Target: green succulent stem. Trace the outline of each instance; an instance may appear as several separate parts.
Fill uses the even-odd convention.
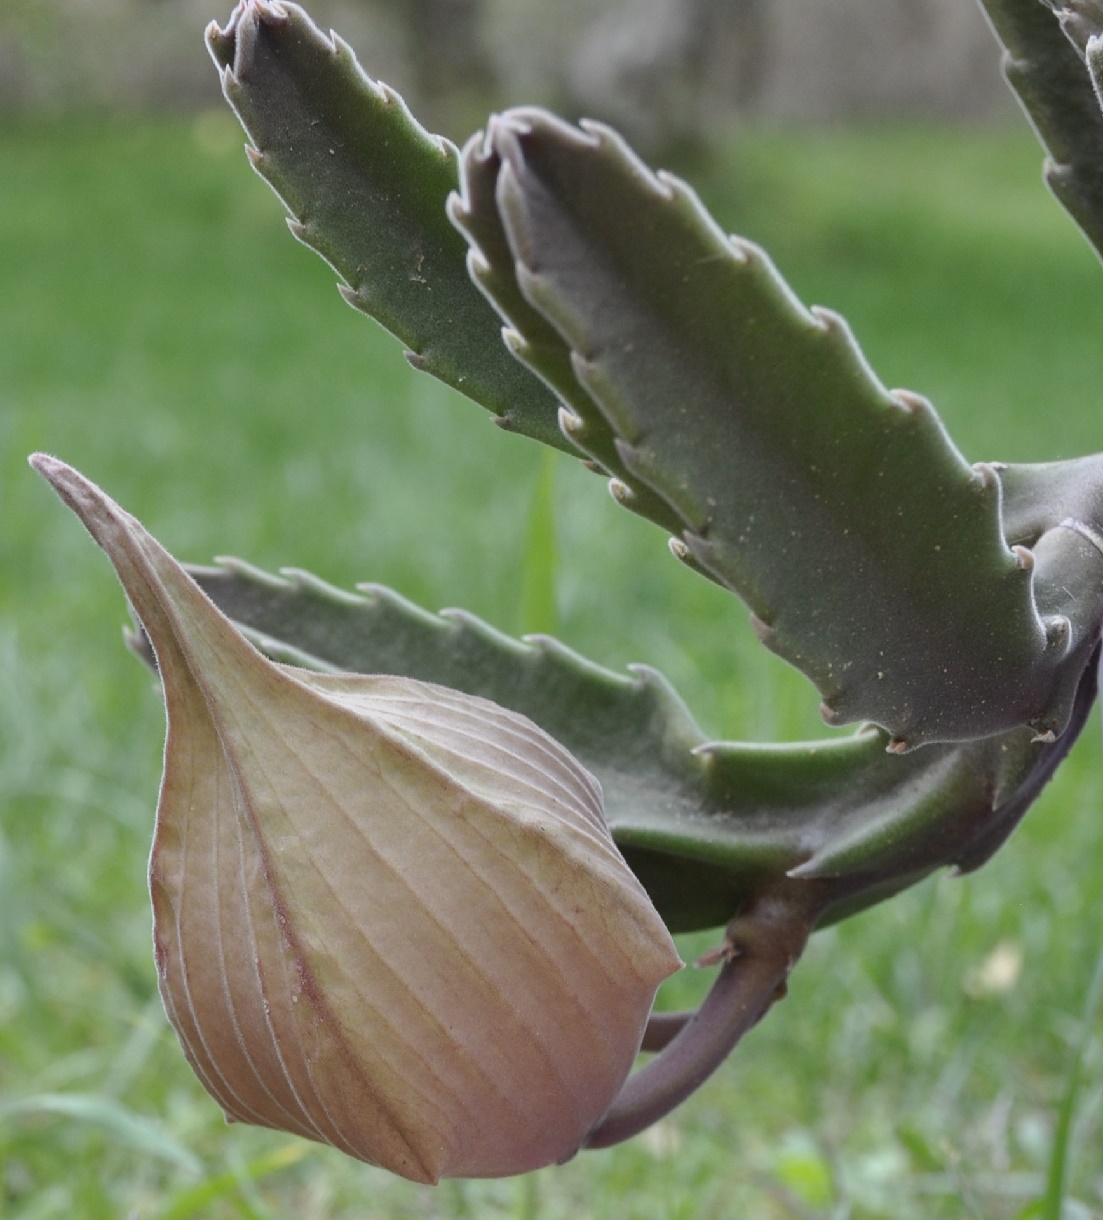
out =
[[[607,475],[616,500],[671,532],[675,555],[744,599],[763,641],[816,683],[829,724],[871,721],[886,729],[893,750],[986,737],[1021,725],[1057,737],[1068,722],[1080,674],[1101,623],[1100,599],[1070,585],[1070,569],[1081,566],[1066,537],[1038,552],[1003,532],[1000,467],[967,463],[924,398],[880,384],[841,317],[800,303],[761,249],[724,233],[684,182],[647,168],[616,134],[598,125],[571,126],[533,108],[507,111],[466,144],[463,154],[419,125],[396,93],[364,74],[346,43],[319,30],[300,7],[274,0],[242,0],[225,28],[207,31],[225,94],[251,138],[251,162],[292,211],[291,230],[341,273],[345,298],[404,340],[413,361],[489,408],[503,426],[581,456]],[[1103,123],[1087,68],[1053,12],[1034,0],[986,0],[990,17],[1009,48],[1008,71],[1053,156],[1050,183],[1091,236],[1100,214]]]
[[[616,133],[594,122],[573,126],[535,108],[497,115],[463,154],[463,192],[451,213],[472,241],[472,272],[503,314],[515,353],[565,397],[564,431],[607,468],[616,469],[615,498],[665,527],[676,517],[672,550],[746,602],[762,642],[806,674],[821,692],[823,716],[831,725],[869,720],[886,729],[899,753],[929,743],[973,740],[1022,725],[1057,736],[1068,722],[1076,686],[1099,625],[1100,598],[1063,594],[1070,566],[1063,554],[1011,549],[1002,531],[999,467],[966,462],[926,399],[879,383],[842,318],[820,308],[805,309],[760,248],[724,233],[685,182],[647,168]],[[1042,584],[1057,594],[1044,602],[1034,595]]]
[[[218,567],[189,569],[204,590],[271,658],[312,669],[400,673],[480,695],[530,717],[574,753],[602,784],[608,821],[618,845],[673,931],[722,926],[755,895],[789,873],[806,881],[830,879],[833,897],[823,922],[841,919],[914,883],[940,866],[977,867],[1005,840],[1077,737],[1095,697],[1095,664],[1086,664],[1066,731],[1052,742],[1035,740],[1027,728],[972,742],[929,746],[902,756],[885,753],[886,735],[870,728],[833,741],[769,745],[709,741],[668,683],[654,670],[637,666],[626,674],[607,671],[548,637],[512,638],[457,610],[433,615],[378,585],[343,592],[302,571],[269,574],[227,559]],[[1023,528],[1045,527],[1023,485]]]
[[[995,35],[1005,48],[1003,70],[1047,153],[1044,172],[1047,185],[1096,250],[1103,256],[1103,113],[1083,60],[1084,50],[1073,45],[1084,30],[1076,24],[1064,28],[1056,10],[1077,7],[1083,15],[1084,5],[1068,6],[1046,0],[980,0]]]
[[[498,316],[466,273],[466,243],[445,215],[446,198],[459,184],[457,148],[421,126],[395,91],[365,75],[348,44],[320,30],[300,6],[275,0],[241,0],[224,29],[213,23],[207,30],[207,46],[218,68],[224,93],[250,139],[249,158],[254,169],[274,189],[290,212],[289,227],[296,238],[320,254],[341,275],[341,295],[352,306],[374,318],[405,344],[411,365],[432,374],[492,411],[504,428],[533,436],[552,446],[574,452],[557,427],[557,398],[510,355],[501,341]]]

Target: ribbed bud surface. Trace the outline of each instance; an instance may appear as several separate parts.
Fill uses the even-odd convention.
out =
[[[150,869],[156,959],[165,1007],[195,1072],[231,1119],[296,1132],[417,1181],[521,1173],[568,1157],[610,1105],[631,1068],[657,985],[680,965],[672,940],[605,828],[598,784],[566,751],[530,721],[481,699],[402,677],[316,674],[270,663],[251,646],[149,534],[88,481],[53,458],[32,460],[107,551],[158,655],[168,714],[165,762]]]

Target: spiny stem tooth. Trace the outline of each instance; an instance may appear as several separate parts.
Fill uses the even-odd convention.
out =
[[[276,0],[250,0],[252,6],[261,18],[271,24],[282,24],[288,21],[289,15],[286,9]]]
[[[628,506],[633,501],[635,497],[631,488],[620,479],[614,477],[609,480],[608,484],[609,490],[614,500],[623,506]]]
[[[920,395],[906,389],[895,389],[891,391],[891,396],[896,405],[909,414],[916,414],[928,406],[927,401]]]
[[[1060,614],[1045,617],[1044,624],[1048,645],[1052,648],[1067,649],[1071,640],[1072,632],[1071,623],[1067,616]]]
[[[997,472],[990,463],[978,462],[973,465],[973,470],[976,476],[980,489],[984,492],[989,492],[999,487],[999,478]]]
[[[752,611],[749,616],[750,624],[757,638],[763,643],[767,643],[775,636],[776,632],[772,626]]]
[[[710,968],[733,960],[740,955],[744,950],[728,938],[702,953],[693,963],[695,968]]]
[[[570,438],[577,438],[585,431],[585,422],[583,418],[565,406],[560,406],[558,413],[558,423],[561,431]]]

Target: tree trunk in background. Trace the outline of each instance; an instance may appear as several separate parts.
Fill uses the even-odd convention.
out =
[[[409,33],[409,56],[416,89],[425,98],[436,98],[459,91],[489,94],[493,89],[495,73],[481,36],[483,0],[403,0],[397,6]]]
[[[708,140],[718,118],[752,104],[766,77],[770,56],[769,7],[773,0],[628,0],[600,16],[585,30],[568,67],[566,89],[571,109],[601,116],[624,130],[628,137],[651,153]]]
[[[692,16],[686,51],[686,68],[700,83],[702,105],[707,105],[710,97],[730,97],[738,106],[752,106],[767,75],[771,52],[768,10],[771,0],[697,0],[687,7],[696,9],[695,20]]]
[[[744,119],[808,123],[875,117],[1014,117],[1015,107],[999,75],[999,52],[973,0],[305,0],[319,26],[336,29],[356,48],[371,74],[408,93],[412,107],[431,126],[459,140],[483,122],[488,108],[531,102],[553,106],[573,117],[587,114],[617,124],[651,156],[689,140],[706,142],[726,125]],[[201,30],[213,16],[225,22],[233,0],[0,0],[0,108],[32,111],[222,106],[217,82],[200,44]]]
[[[771,118],[799,121],[814,119],[834,120],[899,115],[939,117],[973,117],[1015,113],[1015,106],[1000,74],[1000,54],[977,3],[954,0],[769,0],[769,16],[776,54],[758,100],[760,110]]]
[[[978,6],[965,0],[619,0],[587,25],[567,63],[564,81],[567,109],[607,118],[652,154],[693,137],[707,142],[721,126],[748,115],[801,122],[889,116],[982,116],[1013,113],[1013,104],[1000,76],[998,51]]]
[[[481,126],[496,97],[496,70],[483,35],[483,0],[389,0],[379,7],[387,7],[403,30],[410,91],[419,108],[419,117],[433,129],[461,142],[472,129]]]

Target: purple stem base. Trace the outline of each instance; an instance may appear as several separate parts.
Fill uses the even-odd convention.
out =
[[[791,885],[778,892],[755,898],[729,927],[725,941],[724,962],[710,992],[696,1013],[654,1014],[650,1020],[642,1049],[660,1051],[656,1058],[632,1075],[604,1118],[591,1131],[581,1146],[593,1149],[606,1148],[629,1139],[670,1112],[694,1092],[719,1067],[746,1032],[757,1023],[777,998],[784,994],[787,976],[802,952],[815,925],[820,907],[799,900]]]

